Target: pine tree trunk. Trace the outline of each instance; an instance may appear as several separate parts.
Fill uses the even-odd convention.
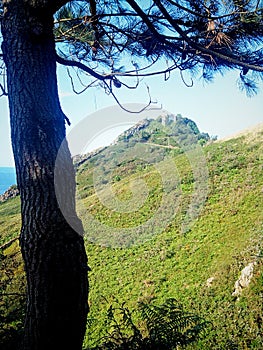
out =
[[[83,239],[80,234],[82,226],[75,213],[75,186],[74,171],[69,151],[65,143],[60,161],[61,167],[59,171],[63,176],[64,190],[61,186],[65,206],[79,227],[78,234],[67,222],[60,211],[55,192],[54,177],[55,163],[58,150],[65,137],[65,119],[59,103],[56,75],[55,45],[52,31],[53,25],[52,11],[45,4],[49,1],[9,0],[2,23],[3,42],[2,46],[7,73],[12,143],[16,168],[18,185],[21,197],[22,224],[20,241],[27,279],[27,304],[23,350],[80,350],[86,326],[88,285],[87,280],[87,261]]]

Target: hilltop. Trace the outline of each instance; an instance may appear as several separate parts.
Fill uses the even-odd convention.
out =
[[[191,119],[182,117],[180,114],[176,115],[172,114],[164,113],[155,119],[150,119],[146,118],[127,130],[122,133],[115,142],[116,143],[123,141],[129,142],[127,141],[134,140],[143,142],[150,141],[156,143],[160,142],[165,144],[168,140],[172,141],[180,136],[180,134],[191,134],[196,136],[198,140],[203,140],[207,141],[210,137],[207,133],[201,133],[198,128],[195,122]]]
[[[124,145],[129,147],[133,147],[134,143],[141,143],[148,144],[152,143],[157,145],[177,148],[177,143],[183,143],[187,144],[198,143],[202,145],[209,141],[210,137],[208,133],[200,132],[195,122],[188,118],[184,118],[180,114],[176,115],[163,112],[157,119],[149,118],[145,118],[126,130],[115,139],[110,146],[98,148],[87,154],[78,155],[73,158],[74,163],[76,167],[91,159],[97,158],[98,154],[102,159],[109,148],[111,151],[115,146],[120,147]]]
[[[86,231],[85,239],[90,268],[90,303],[89,326],[83,349],[90,348],[102,341],[101,337],[106,334],[105,318],[110,305],[118,302],[135,311],[135,319],[141,328],[145,328],[136,311],[140,301],[162,304],[168,298],[175,298],[183,304],[185,309],[201,316],[211,323],[202,339],[186,349],[220,350],[241,349],[263,349],[262,319],[263,267],[262,261],[263,183],[262,170],[263,130],[259,129],[225,141],[213,142],[208,135],[201,132],[192,120],[178,116],[145,120],[122,134],[114,144],[81,159],[77,168],[77,207]],[[3,293],[13,293],[13,297],[3,296],[0,306],[2,320],[7,320],[2,330],[5,337],[15,339],[15,329],[21,328],[21,319],[23,312],[25,283],[17,239],[19,228],[19,198],[17,197],[0,204],[1,222],[1,267],[3,274],[1,281]]]

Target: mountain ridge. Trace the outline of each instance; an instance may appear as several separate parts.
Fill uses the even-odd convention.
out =
[[[248,127],[242,130],[237,132],[218,140],[219,141],[225,141],[238,138],[244,136],[248,136],[248,134],[251,134],[251,137],[254,133],[256,135],[262,131],[263,131],[263,122],[253,125]]]

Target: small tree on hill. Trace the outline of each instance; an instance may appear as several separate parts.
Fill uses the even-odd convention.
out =
[[[22,225],[20,241],[27,276],[28,294],[23,349],[33,350],[46,349],[80,349],[85,330],[87,310],[87,261],[82,236],[77,233],[83,231],[75,210],[75,187],[74,172],[68,147],[65,143],[59,164],[68,188],[60,190],[65,194],[64,200],[77,229],[72,228],[61,213],[55,193],[54,178],[54,167],[58,151],[65,136],[65,123],[67,119],[60,107],[57,86],[56,63],[74,68],[79,79],[82,80],[81,70],[89,75],[90,81],[81,82],[87,87],[97,82],[116,98],[115,90],[119,88],[136,88],[143,76],[161,74],[167,79],[173,70],[179,70],[183,76],[184,70],[194,74],[200,72],[204,79],[211,80],[214,74],[231,68],[240,72],[240,87],[251,94],[256,90],[256,84],[262,77],[263,65],[262,36],[263,30],[262,13],[262,1],[250,0],[217,1],[189,0],[182,1],[170,0],[81,0],[77,1],[55,0],[2,0],[0,16],[2,37],[1,63],[0,68],[3,80],[0,86],[1,95],[8,94],[10,113],[11,130],[18,185],[21,196]],[[155,70],[156,62],[163,62],[163,68]],[[127,84],[127,77],[132,77],[133,85]]]

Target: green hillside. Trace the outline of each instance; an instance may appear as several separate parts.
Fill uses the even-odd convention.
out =
[[[262,267],[263,179],[263,129],[259,128],[250,133],[225,141],[212,142],[207,134],[200,133],[195,123],[186,118],[172,117],[143,122],[120,136],[116,143],[91,157],[83,158],[77,166],[77,205],[86,233],[85,239],[90,268],[90,304],[89,325],[83,349],[88,349],[102,342],[101,338],[106,334],[105,321],[110,304],[123,304],[132,311],[135,323],[144,332],[145,325],[137,311],[139,302],[162,304],[169,298],[174,298],[182,304],[184,309],[210,322],[204,337],[192,345],[188,345],[186,349],[263,349],[262,309],[263,283]],[[1,286],[0,321],[4,323],[0,330],[3,341],[10,339],[17,341],[17,329],[21,329],[25,286],[22,264],[17,240],[13,241],[19,232],[19,197],[0,204]],[[235,283],[239,278],[242,270],[248,266],[253,267],[249,285],[233,295]]]

